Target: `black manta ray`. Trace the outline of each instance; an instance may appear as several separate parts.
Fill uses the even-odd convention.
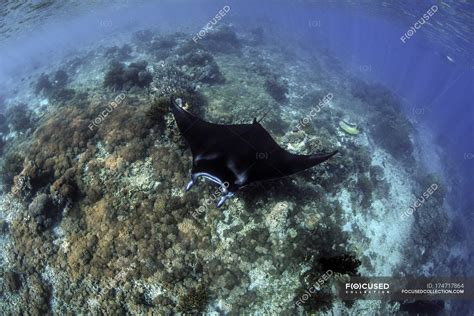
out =
[[[204,121],[190,113],[182,107],[182,100],[171,97],[172,112],[182,135],[191,149],[193,160],[190,182],[186,185],[186,190],[190,189],[199,177],[203,177],[221,186],[222,195],[217,204],[218,208],[229,198],[242,188],[254,182],[279,178],[291,175],[314,166],[327,160],[338,152],[324,154],[302,155],[292,154],[279,146],[259,122],[255,118],[252,124],[216,124]]]

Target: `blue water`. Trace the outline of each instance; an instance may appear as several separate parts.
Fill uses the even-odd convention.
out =
[[[473,4],[449,1],[449,9],[435,1],[389,1],[394,8],[390,10],[382,9],[380,4],[348,4],[335,3],[331,5],[323,1],[304,2],[300,1],[292,5],[284,3],[272,5],[252,5],[250,11],[261,16],[252,19],[270,20],[279,26],[279,31],[291,38],[299,38],[310,46],[327,48],[359,77],[383,83],[406,100],[406,114],[416,121],[429,127],[434,134],[438,144],[446,150],[449,161],[445,161],[446,165],[455,165],[462,176],[462,182],[457,189],[465,200],[461,201],[463,213],[473,224],[474,199],[472,193],[474,169],[474,58],[472,53],[474,49],[473,37],[474,28],[472,16],[474,9]],[[404,43],[399,39],[429,8],[438,3],[439,9],[430,20],[437,25],[423,25],[420,31]],[[446,28],[454,19],[468,30],[461,38],[451,29]],[[435,37],[436,41],[429,38],[426,32]],[[401,8],[407,12],[401,14],[397,9]],[[247,6],[241,10],[250,10]]]
[[[450,206],[448,216],[455,224],[467,230],[467,238],[458,243],[468,243],[474,223],[474,121],[474,3],[466,1],[360,1],[250,1],[159,1],[124,1],[56,2],[42,11],[13,11],[1,19],[0,58],[0,107],[5,99],[14,99],[19,91],[19,81],[35,78],[49,65],[57,66],[56,62],[98,45],[108,45],[116,39],[123,39],[135,31],[151,27],[161,33],[185,32],[191,37],[203,27],[223,6],[228,5],[231,9],[220,23],[231,24],[237,31],[260,27],[281,45],[289,52],[299,56],[301,51],[315,59],[323,52],[333,59],[334,76],[344,74],[369,82],[385,85],[402,100],[402,111],[414,126],[413,139],[419,151],[412,164],[422,164],[427,171],[441,175],[447,185],[446,205]],[[400,38],[435,4],[438,9],[416,33],[404,42]],[[462,259],[468,266],[459,274],[468,275],[473,273],[471,265],[474,251],[472,245],[462,249]],[[32,5],[42,5],[43,0],[33,0]]]
[[[455,170],[461,175],[461,183],[454,189],[459,194],[455,201],[461,217],[468,220],[471,228],[474,223],[474,197],[472,190],[474,183],[474,58],[473,54],[474,48],[474,3],[449,1],[449,6],[435,1],[388,1],[385,5],[365,3],[330,3],[323,1],[298,1],[292,4],[281,1],[276,3],[252,4],[233,3],[234,17],[243,14],[237,21],[245,26],[246,20],[255,23],[270,21],[283,38],[296,38],[305,43],[307,47],[325,47],[347,67],[357,77],[384,84],[404,100],[405,112],[415,123],[429,128],[437,143],[446,153],[445,166],[455,166]],[[438,11],[408,41],[402,42],[399,38],[434,5],[438,5]]]
[[[434,1],[420,1],[415,4],[409,1],[391,2],[393,6],[406,10],[406,16],[399,20],[399,12],[394,10],[378,16],[376,7],[338,4],[329,6],[322,2],[307,4],[299,2],[289,7],[285,5],[260,9],[263,19],[270,19],[281,26],[289,37],[297,37],[311,45],[327,47],[357,75],[368,80],[380,82],[389,87],[406,101],[405,113],[416,121],[429,127],[438,143],[447,153],[446,165],[455,165],[462,176],[462,185],[457,188],[464,200],[458,202],[462,207],[464,215],[473,223],[474,199],[472,193],[474,169],[474,64],[473,21],[472,16],[474,9],[473,4],[449,2],[451,10],[459,10],[459,15],[454,17],[451,12],[445,12],[446,8]],[[437,3],[440,8],[431,19],[444,26],[457,17],[459,24],[465,23],[470,31],[461,38],[455,36],[452,31],[426,24],[404,44],[399,38],[432,6]],[[426,36],[428,31],[433,32],[439,39],[435,42]],[[449,38],[450,42],[444,42],[442,38]]]

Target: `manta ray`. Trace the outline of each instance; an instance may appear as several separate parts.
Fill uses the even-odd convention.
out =
[[[215,124],[203,120],[184,109],[182,99],[171,97],[172,112],[180,132],[190,148],[192,155],[191,179],[186,186],[186,192],[195,184],[198,178],[202,177],[218,185],[222,194],[217,203],[217,207],[222,206],[226,200],[235,195],[238,191],[252,183],[262,181],[286,177],[312,167],[325,161],[334,156],[337,152],[307,155],[299,155],[291,153],[280,147],[255,117],[251,124]]]

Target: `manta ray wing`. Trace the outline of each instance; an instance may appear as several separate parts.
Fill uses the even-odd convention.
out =
[[[174,116],[181,134],[185,139],[191,150],[193,155],[198,154],[203,151],[203,147],[211,147],[217,144],[222,143],[229,139],[242,134],[252,128],[252,124],[240,124],[226,125],[207,122],[194,115],[182,108],[180,99],[171,98],[172,108],[172,112]]]

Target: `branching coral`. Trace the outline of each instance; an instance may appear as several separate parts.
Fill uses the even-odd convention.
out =
[[[26,104],[22,103],[11,107],[7,110],[6,115],[7,121],[14,131],[22,132],[33,126],[32,125],[31,112]]]
[[[363,208],[369,208],[372,201],[372,193],[374,189],[374,187],[370,179],[370,178],[365,175],[363,175],[358,178],[356,185],[357,189],[361,193],[362,197],[361,204]]]
[[[76,91],[66,87],[69,82],[69,77],[66,71],[61,69],[50,75],[41,74],[37,81],[35,85],[35,93],[38,94],[42,93],[46,96],[57,102],[62,103],[69,101],[74,98]]]
[[[306,300],[302,301],[301,298],[307,296],[307,289],[301,288],[296,292],[296,296],[294,300],[296,304],[301,305],[307,313],[313,314],[319,312],[326,312],[330,310],[333,305],[335,299],[335,295],[331,293],[328,289],[324,288],[314,293]]]
[[[320,263],[323,271],[331,270],[336,273],[347,274],[353,276],[358,274],[357,270],[361,264],[361,261],[357,259],[352,255],[348,254],[342,254],[342,255],[327,257],[323,257],[319,259],[319,263]]]
[[[188,293],[179,297],[179,304],[177,308],[179,312],[188,313],[198,313],[202,312],[208,303],[209,299],[209,295],[207,289],[203,286],[198,287],[190,289]]]
[[[30,204],[28,208],[28,211],[32,217],[33,216],[38,224],[38,229],[41,231],[51,228],[60,221],[61,215],[61,210],[58,206],[53,204],[53,202],[50,197],[46,193],[41,193],[36,196]]]
[[[150,42],[149,49],[150,53],[154,55],[156,58],[160,59],[164,59],[168,57],[171,53],[173,49],[177,44],[176,38],[172,36],[163,36],[161,37],[156,37]]]
[[[200,41],[204,47],[208,50],[212,52],[231,53],[239,53],[242,46],[235,32],[231,26],[225,25],[221,25],[210,32],[202,39]]]
[[[160,127],[164,127],[165,122],[164,117],[169,111],[170,110],[171,102],[169,98],[165,97],[160,97],[162,98],[155,99],[147,111],[146,114],[147,119],[150,121],[151,125],[155,125],[156,124],[160,126]]]
[[[302,286],[296,293],[295,301],[297,305],[303,306],[306,311],[311,313],[318,312],[323,312],[329,310],[332,306],[335,296],[331,290],[332,276],[334,273],[352,275],[350,276],[357,275],[357,270],[361,263],[360,261],[353,256],[348,254],[326,257],[320,257],[313,266],[300,277]],[[313,292],[308,296],[308,289],[316,287],[314,286],[317,285],[317,290]]]
[[[35,85],[35,93],[39,94],[42,91],[47,92],[51,90],[52,86],[52,84],[49,79],[49,76],[43,73],[43,74],[40,75]]]
[[[212,55],[204,51],[198,50],[198,51],[187,53],[189,54],[184,55],[178,59],[177,64],[181,66],[185,65],[190,68],[189,72],[191,72],[195,80],[205,83],[215,83],[217,84],[225,82],[225,79]]]
[[[286,95],[288,92],[288,83],[285,81],[279,79],[275,76],[266,79],[265,84],[265,88],[268,94],[276,101],[280,103],[284,103],[287,99]]]
[[[147,87],[153,80],[151,73],[146,70],[147,65],[147,61],[141,61],[132,63],[126,67],[121,63],[117,61],[110,62],[109,68],[104,78],[104,86],[112,88],[115,90],[128,90],[133,87],[137,87],[142,88]]]
[[[23,163],[24,159],[20,154],[12,152],[6,155],[5,159],[0,168],[1,172],[1,177],[2,183],[6,188],[10,188],[13,184],[14,177],[20,173],[23,167]]]
[[[52,83],[52,87],[57,88],[64,88],[68,82],[68,77],[67,73],[63,70],[59,70],[55,72],[54,75]]]

